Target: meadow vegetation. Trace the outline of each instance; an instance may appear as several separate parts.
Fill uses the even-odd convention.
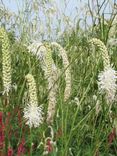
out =
[[[117,76],[116,72],[117,68],[117,6],[116,1],[100,1],[96,0],[94,3],[90,0],[88,2],[84,9],[85,16],[81,19],[77,16],[77,22],[70,21],[69,17],[59,11],[53,0],[40,0],[40,2],[36,0],[30,1],[24,0],[22,8],[18,7],[18,12],[15,13],[10,10],[6,9],[5,4],[1,0],[0,7],[0,156],[41,156],[45,155],[52,156],[117,156],[117,93],[116,95],[117,86],[116,82]],[[65,6],[68,2],[65,0]],[[91,19],[86,19],[90,16]],[[56,22],[53,25],[52,21]],[[107,17],[107,10],[109,15]],[[91,21],[89,26],[89,20]],[[17,5],[19,4],[17,0]]]

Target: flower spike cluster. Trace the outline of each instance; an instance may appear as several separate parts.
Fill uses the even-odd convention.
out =
[[[57,79],[57,69],[52,58],[52,53],[51,48],[48,43],[44,43],[44,44],[36,42],[32,43],[28,48],[29,52],[30,52],[37,57],[38,60],[40,60],[41,66],[44,72],[45,78],[47,79],[48,83],[48,92],[49,90],[48,101],[49,102],[48,105],[47,122],[50,123],[54,122],[53,121],[54,116],[55,112],[56,101],[57,85],[55,83]]]
[[[29,75],[26,75],[27,84],[28,86],[29,102],[24,109],[24,117],[27,121],[26,124],[29,125],[30,128],[34,127],[32,126],[36,127],[40,126],[40,125],[43,121],[43,119],[42,114],[43,116],[42,108],[43,110],[42,106],[39,106],[38,108],[38,102],[37,98],[36,85],[34,78],[31,74],[27,74]]]
[[[67,55],[65,50],[62,46],[61,48],[61,45],[57,44],[59,43],[53,42],[50,44],[54,47],[59,49],[59,52],[62,57],[63,61],[63,63],[65,71],[65,79],[66,85],[64,93],[64,98],[65,102],[70,96],[71,90],[71,75],[69,67],[69,63]]]
[[[6,32],[4,29],[5,28],[0,28],[0,40],[2,43],[2,65],[3,81],[4,93],[8,94],[11,87],[11,56],[10,49],[10,45],[7,33]]]

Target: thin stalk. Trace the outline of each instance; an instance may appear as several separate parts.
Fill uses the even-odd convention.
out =
[[[77,110],[76,110],[72,124],[71,129],[68,140],[65,147],[65,156],[67,156],[67,151],[68,153],[67,148],[69,144],[69,142],[72,136],[72,133],[75,121],[76,121],[77,114],[79,109],[79,107],[77,107]],[[85,96],[89,90],[90,88],[91,82],[92,84],[93,76],[88,86],[87,87],[87,88],[82,97],[79,103],[80,106],[83,101],[85,97]]]
[[[32,156],[32,129],[30,127],[30,156]]]

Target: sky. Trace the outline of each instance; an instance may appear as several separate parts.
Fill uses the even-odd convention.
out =
[[[65,11],[66,15],[70,16],[71,18],[75,18],[74,17],[76,14],[74,12],[76,6],[79,7],[80,7],[88,0],[84,0],[83,4],[82,2],[79,1],[81,0],[66,0],[67,3],[67,7],[66,10],[64,4],[65,2],[65,0],[53,0],[57,5],[59,9],[63,11],[64,9],[65,9]],[[2,0],[6,7],[10,10],[11,10],[16,13],[18,12],[18,7],[16,6],[20,5],[21,7],[22,3],[22,0]]]
[[[56,5],[61,15],[59,18],[63,17],[63,15],[64,13],[66,17],[68,16],[71,21],[72,24],[75,25],[79,18],[84,19],[86,15],[85,14],[87,9],[86,9],[88,1],[88,0],[51,0],[49,1],[53,1]],[[23,0],[0,0],[0,3],[3,2],[5,6],[5,8],[9,8],[7,9],[11,11],[12,12],[16,12],[14,13],[18,14],[18,9],[21,9],[23,3],[21,3],[25,1]],[[108,13],[112,11],[110,10],[109,6],[107,6],[105,12],[105,17],[108,18],[109,18],[109,14]],[[44,21],[44,26],[45,24],[48,19],[47,18],[49,17],[44,17],[44,15],[39,12],[40,14],[41,20]],[[92,24],[92,20],[90,15],[88,13],[87,16],[87,24],[90,25]],[[51,18],[54,18],[52,19],[54,24],[53,24],[52,28],[57,27],[57,25],[56,27],[58,20],[57,22],[56,16]],[[95,0],[89,0],[92,8],[93,9],[94,9],[91,2],[95,3],[97,1]],[[61,31],[63,31],[65,29],[64,24],[65,23],[61,24]],[[116,2],[117,4],[117,0],[109,0],[111,2]],[[101,4],[104,0],[98,0]],[[37,0],[38,2],[43,0]],[[82,27],[84,27],[84,24],[82,24]],[[24,0],[30,2],[29,1],[31,0]],[[49,31],[43,30],[47,32]],[[108,0],[107,0],[105,1],[108,2]],[[33,3],[34,0],[32,0]],[[39,29],[41,29],[40,26]],[[102,9],[103,11],[103,8]]]
[[[61,18],[64,13],[66,17],[67,15],[72,22],[75,18],[75,17],[79,16],[82,17],[81,10],[81,9],[85,4],[88,1],[86,0],[49,0],[54,2],[53,4],[55,3],[59,11],[61,16],[58,18]],[[4,2],[5,8],[6,8],[12,12],[14,12],[18,14],[18,6],[20,10],[22,8],[22,4],[24,4],[21,2],[25,0],[2,0],[3,4]],[[43,20],[44,19],[43,14],[42,16],[40,11],[40,17],[41,15]],[[39,1],[43,1],[41,0],[36,0]]]
[[[59,0],[53,0],[54,3],[55,1],[62,10],[64,7],[64,5],[65,1],[66,1],[67,5],[67,10],[65,11],[67,11],[70,12],[68,11],[72,12],[75,7],[78,7],[79,8],[83,6],[87,3],[88,3],[88,0]],[[5,5],[6,6],[11,10],[15,12],[17,12],[17,4],[22,4],[22,1],[24,0],[0,0],[0,1],[4,3]],[[109,1],[116,2],[117,4],[116,0],[111,0]],[[95,2],[97,0],[90,0],[90,2],[93,1]],[[99,2],[103,2],[103,0],[99,0]],[[36,0],[39,1],[41,0]],[[107,1],[109,0],[105,0]]]
[[[59,9],[72,19],[74,19],[77,15],[82,18],[83,16],[83,9],[82,9],[88,2],[88,0],[50,0],[56,3]],[[18,7],[19,5],[21,9],[22,1],[24,0],[0,0],[1,1],[4,3],[5,7],[6,7],[10,10],[16,13],[18,12]],[[109,10],[110,12],[109,7],[107,7],[106,11],[108,14]],[[110,0],[108,1],[115,2],[117,3],[117,0]],[[90,0],[91,3],[93,1],[94,2],[97,0]],[[99,0],[100,3],[104,1],[104,0]],[[65,7],[65,1],[67,5],[66,9]],[[39,1],[43,1],[41,0],[36,0]],[[106,17],[108,15],[107,13]],[[107,1],[109,0],[106,0]]]

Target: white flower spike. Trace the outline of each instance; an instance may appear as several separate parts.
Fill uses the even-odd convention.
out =
[[[30,104],[28,105],[24,108],[24,117],[27,121],[26,122],[27,126],[28,124],[31,129],[34,125],[35,128],[40,126],[40,125],[43,121],[43,119],[42,114],[43,116],[42,110],[42,106],[38,107],[39,106],[31,105]]]
[[[116,72],[113,68],[109,67],[110,68],[107,68],[99,74],[98,79],[98,84],[100,92],[105,93],[106,93],[107,102],[108,101],[110,102],[114,101],[116,90],[117,87],[116,82],[117,77]]]
[[[35,128],[39,126],[40,126],[40,125],[43,121],[43,119],[42,114],[43,116],[42,106],[40,106],[38,107],[37,93],[36,88],[36,84],[34,78],[31,74],[27,74],[29,75],[26,75],[26,78],[28,86],[28,91],[29,99],[28,103],[24,109],[24,119],[26,119],[26,124],[29,125],[30,128],[35,127]]]

